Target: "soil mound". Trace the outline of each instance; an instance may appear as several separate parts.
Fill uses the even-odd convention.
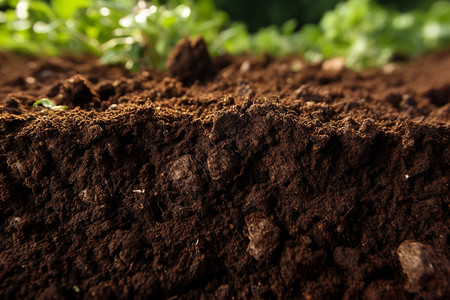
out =
[[[201,36],[193,39],[186,37],[178,42],[170,54],[166,64],[166,69],[171,76],[176,77],[183,82],[187,84],[191,83],[197,79],[202,80],[208,79],[214,76],[216,72],[216,70],[213,64],[205,42]]]
[[[224,299],[236,298],[355,299],[443,299],[449,294],[450,220],[449,172],[450,162],[450,51],[443,51],[404,65],[389,65],[384,68],[357,73],[345,69],[306,63],[298,57],[282,59],[241,57],[213,59],[218,74],[205,82],[194,81],[188,86],[165,73],[147,70],[132,74],[118,66],[102,66],[92,57],[71,57],[40,59],[1,54],[0,61],[0,299],[88,298],[93,299],[121,298]],[[31,106],[35,101],[45,97],[70,107],[65,111]]]

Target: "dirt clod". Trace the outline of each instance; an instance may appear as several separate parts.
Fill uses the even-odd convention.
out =
[[[60,86],[59,93],[56,97],[57,103],[61,104],[66,105],[71,108],[80,107],[86,109],[99,106],[100,102],[100,99],[98,95],[93,89],[91,84],[84,76],[80,75],[75,75],[68,79]]]
[[[198,79],[200,80],[204,80],[214,75],[216,71],[208,51],[207,46],[202,37],[198,37],[193,39],[186,37],[178,42],[168,57],[166,64],[166,68],[171,76],[179,78],[183,83],[188,84]]]

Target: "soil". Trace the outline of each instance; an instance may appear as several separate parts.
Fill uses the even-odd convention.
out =
[[[382,68],[358,73],[343,68],[337,60],[321,64],[308,64],[298,57],[280,59],[243,57],[220,57],[209,62],[204,70],[215,70],[207,77],[183,78],[152,70],[143,70],[134,75],[120,66],[103,66],[94,58],[87,56],[38,59],[10,54],[0,54],[0,299],[112,298],[229,299],[277,298],[282,299],[445,299],[450,293],[450,192],[450,51],[442,51],[406,64],[391,64]],[[69,110],[53,110],[31,104],[45,96]],[[196,64],[182,57],[191,69]]]

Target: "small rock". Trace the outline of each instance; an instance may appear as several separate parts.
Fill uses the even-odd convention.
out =
[[[398,63],[388,63],[382,67],[382,70],[384,74],[390,74],[399,69],[399,67],[400,67]]]
[[[226,300],[230,299],[231,289],[229,284],[225,284],[220,286],[219,287],[215,293],[215,299],[220,300]]]
[[[84,128],[83,131],[82,139],[81,140],[83,144],[87,144],[97,139],[102,135],[103,131],[102,127],[98,125],[94,124],[95,125],[91,125]]]
[[[116,104],[112,104],[105,110],[108,111],[117,110],[119,107],[120,106]]]
[[[89,189],[85,188],[87,189],[84,189],[78,193],[78,197],[82,200],[81,201],[88,203],[94,203],[94,200]]]
[[[179,191],[196,189],[200,188],[201,184],[200,176],[196,172],[197,169],[192,155],[186,154],[175,160],[171,162],[168,170],[168,174],[169,178],[172,182],[172,186],[179,190]]]
[[[400,108],[405,109],[403,110],[408,110],[413,108],[416,106],[416,102],[414,97],[410,95],[406,94],[402,96],[402,99],[400,103],[399,104]]]
[[[25,79],[26,83],[31,85],[36,83],[36,79],[33,77],[28,77]]]
[[[444,297],[446,295],[450,295],[450,263],[447,258],[443,255],[434,251],[431,247],[416,241],[406,240],[397,248],[397,254],[402,267],[403,271],[408,277],[408,283],[406,287],[409,292],[417,293],[425,299],[431,299]]]
[[[251,66],[249,61],[247,60],[243,62],[240,68],[240,72],[243,73],[247,72],[250,68],[250,66]]]
[[[339,73],[343,71],[345,67],[345,59],[342,57],[336,57],[325,60],[322,64],[322,69],[324,72],[331,73]]]
[[[240,96],[244,97],[248,97],[252,98],[254,95],[254,93],[251,85],[248,83],[244,81],[239,81],[236,89],[236,93]]]
[[[305,62],[304,62],[301,60],[298,59],[293,61],[292,62],[290,65],[290,70],[293,72],[299,72],[303,70],[306,66]]]
[[[247,225],[248,229],[248,236],[250,241],[247,250],[250,255],[259,261],[269,261],[279,245],[280,234],[280,230],[272,221],[265,217],[261,216],[257,214],[251,214],[246,220]]]
[[[12,170],[12,174],[16,177],[20,177],[24,176],[29,172],[28,168],[28,164],[25,164],[24,162],[17,158],[13,155],[8,155],[6,158],[6,160],[7,166],[11,168]]]
[[[166,62],[166,68],[169,74],[173,77],[178,77],[183,83],[188,84],[193,82],[198,79],[201,80],[205,80],[215,75],[216,71],[211,58],[208,52],[207,46],[202,37],[199,37],[192,39],[186,37],[178,42],[170,54]]]
[[[229,150],[222,148],[218,147],[210,150],[208,154],[207,161],[207,167],[210,175],[213,180],[222,180],[227,182],[232,180],[238,169],[238,159],[236,155]]]
[[[376,126],[373,119],[368,118],[363,121],[360,127],[360,131],[363,133],[368,134],[374,134],[376,131]]]

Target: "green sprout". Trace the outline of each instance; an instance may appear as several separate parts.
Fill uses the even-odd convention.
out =
[[[67,110],[68,108],[67,106],[55,105],[55,103],[47,98],[42,98],[34,103],[32,107],[36,107],[40,105],[46,108],[54,110]]]

